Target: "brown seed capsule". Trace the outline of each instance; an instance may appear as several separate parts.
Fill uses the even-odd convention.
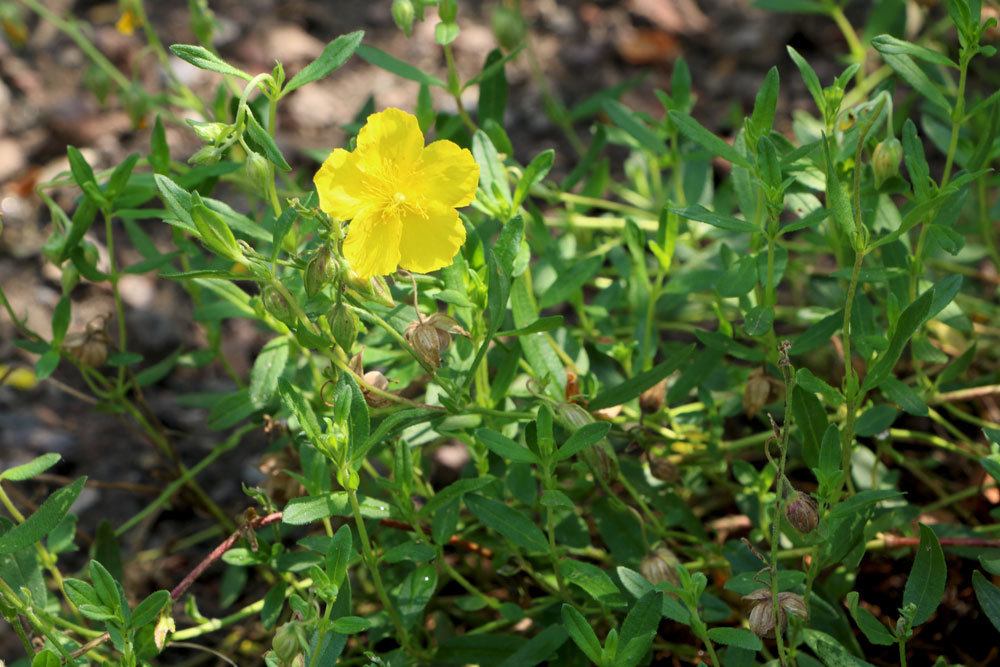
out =
[[[435,369],[440,365],[441,355],[451,343],[453,334],[469,336],[468,332],[453,319],[440,313],[435,313],[427,318],[421,318],[409,324],[404,334],[405,339],[409,342],[420,357]]]
[[[794,615],[804,620],[808,618],[808,610],[804,600],[801,596],[788,592],[778,593],[778,619],[775,616],[771,590],[765,588],[761,588],[742,598],[751,604],[748,620],[751,630],[760,637],[770,638],[774,637],[776,627],[782,630],[787,626],[788,615]]]
[[[666,380],[665,378],[640,394],[639,401],[640,408],[643,413],[650,414],[657,413],[665,405],[666,391]]]
[[[679,576],[675,567],[681,563],[678,557],[669,549],[665,547],[660,547],[644,558],[640,564],[640,572],[649,582],[655,585],[666,581],[676,586],[680,585]]]
[[[664,482],[673,483],[679,481],[680,477],[678,468],[665,457],[647,454],[646,458],[649,466],[650,474],[655,478]]]
[[[790,500],[786,508],[786,517],[790,524],[802,533],[809,533],[816,529],[819,522],[819,518],[817,510],[817,505],[814,499],[808,495],[800,492],[795,492],[794,496]]]
[[[743,407],[747,416],[752,418],[767,403],[771,392],[771,384],[762,369],[756,369],[751,374],[747,381],[743,397]]]
[[[80,364],[93,368],[101,367],[107,362],[110,342],[104,329],[105,321],[102,317],[87,323],[85,331],[68,335],[64,340],[64,348],[78,360]]]

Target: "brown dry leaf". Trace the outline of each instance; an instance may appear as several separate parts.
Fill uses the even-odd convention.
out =
[[[616,49],[623,60],[632,65],[648,65],[672,61],[681,54],[682,50],[678,40],[671,35],[658,29],[636,28],[629,28],[618,33],[615,43]]]
[[[629,0],[628,7],[631,11],[647,19],[659,28],[674,34],[681,34],[702,33],[710,27],[710,21],[693,0]]]

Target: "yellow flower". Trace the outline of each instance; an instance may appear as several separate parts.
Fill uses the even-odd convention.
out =
[[[351,220],[343,248],[344,255],[355,272],[362,278],[390,274],[399,267],[419,273],[426,273],[449,265],[465,241],[466,233],[456,209],[472,203],[478,185],[479,169],[470,152],[447,140],[436,141],[426,146],[415,116],[393,107],[369,116],[358,136],[355,150],[335,149],[314,176],[322,210],[337,219]]]
[[[133,35],[136,28],[142,25],[141,19],[130,9],[126,9],[121,15],[115,25],[118,32],[124,35],[129,36]]]

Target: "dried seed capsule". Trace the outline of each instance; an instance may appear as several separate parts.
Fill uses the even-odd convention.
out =
[[[747,381],[743,397],[743,407],[745,412],[748,417],[752,417],[766,405],[771,392],[771,386],[762,369],[756,369],[751,374]]]
[[[437,368],[440,364],[441,354],[446,351],[452,340],[452,334],[469,336],[468,332],[453,319],[440,313],[435,313],[429,317],[412,322],[407,328],[404,334],[405,339],[411,344],[418,355],[432,367]]]
[[[654,478],[665,482],[674,483],[680,480],[680,474],[678,468],[665,457],[647,454],[647,460],[649,467],[650,473]]]
[[[665,378],[640,394],[639,401],[640,408],[643,413],[650,414],[657,413],[665,405],[666,391],[666,381]]]
[[[809,533],[816,529],[819,522],[819,518],[817,510],[817,505],[814,499],[808,495],[800,492],[795,492],[795,494],[787,505],[785,514],[790,524],[802,533]]]
[[[669,549],[665,547],[660,547],[643,559],[640,565],[640,572],[649,582],[655,585],[660,583],[667,582],[677,586],[681,584],[675,568],[681,563],[677,556]]]
[[[765,588],[761,588],[742,598],[751,604],[748,620],[751,630],[760,637],[770,638],[774,636],[776,627],[783,631],[787,624],[788,615],[794,615],[804,620],[808,619],[808,609],[802,596],[789,592],[778,593],[778,617],[775,616],[771,590]]]

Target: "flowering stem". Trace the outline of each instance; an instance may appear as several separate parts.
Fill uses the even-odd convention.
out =
[[[457,113],[471,133],[475,133],[477,129],[476,124],[469,115],[464,106],[461,96],[461,83],[451,45],[450,44],[443,46],[448,72],[448,85],[449,91],[455,100],[457,109]]]
[[[865,79],[864,67],[867,53],[859,38],[857,33],[839,5],[835,5],[830,8],[829,15],[839,28],[845,39],[849,48],[852,60],[860,65],[855,78],[857,85],[861,85]]]
[[[377,561],[372,548],[362,514],[356,491],[349,487],[347,491],[362,548],[362,553],[378,597],[396,629],[397,634],[404,649],[408,654],[413,655],[413,648],[410,643],[410,636],[397,610],[388,597],[378,569]]]
[[[115,254],[115,247],[112,218],[109,212],[105,210],[103,214],[105,222],[105,232],[109,263],[109,281],[111,285],[116,314],[118,334],[118,346],[119,352],[125,354],[127,347],[125,314],[123,303],[118,285],[120,276],[117,269],[117,262]],[[119,394],[123,394],[126,366],[123,362],[118,368],[116,389]]]

